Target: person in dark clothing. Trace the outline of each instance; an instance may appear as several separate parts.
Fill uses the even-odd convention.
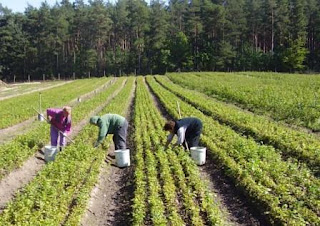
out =
[[[106,114],[102,116],[94,116],[90,118],[90,123],[99,127],[99,131],[98,138],[94,146],[94,147],[98,147],[102,142],[105,137],[109,134],[114,134],[113,139],[114,144],[115,146],[115,150],[124,149],[126,149],[126,140],[127,134],[128,124],[127,120],[123,117],[119,115],[115,114]]]
[[[195,147],[199,145],[199,141],[202,130],[202,123],[200,119],[193,117],[186,117],[188,118],[183,118],[179,120],[175,121],[169,120],[171,121],[166,122],[163,128],[165,131],[169,131],[170,133],[167,138],[167,141],[165,147],[167,148],[168,146],[171,142],[175,134],[178,138],[176,145],[182,145],[185,147],[183,148],[188,148]]]

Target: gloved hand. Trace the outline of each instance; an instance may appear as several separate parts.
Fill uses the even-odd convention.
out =
[[[63,133],[63,136],[66,137],[68,135],[65,133]]]

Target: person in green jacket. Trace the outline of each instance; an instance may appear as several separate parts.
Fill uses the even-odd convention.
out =
[[[119,115],[115,114],[106,114],[102,116],[94,116],[90,118],[90,123],[99,127],[99,132],[97,141],[96,141],[94,146],[95,148],[99,146],[102,142],[105,137],[109,134],[114,134],[113,137],[113,141],[115,146],[115,150],[124,149],[126,149],[126,140],[127,134],[128,124],[127,120],[123,117]]]

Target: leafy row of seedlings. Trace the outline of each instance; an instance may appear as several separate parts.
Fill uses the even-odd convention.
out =
[[[14,169],[20,166],[23,162],[37,151],[39,147],[47,142],[49,137],[50,125],[46,123],[35,121],[38,125],[27,133],[22,135],[17,136],[14,140],[0,146],[0,179],[4,178],[3,177]],[[88,113],[88,109],[94,109],[106,100],[115,90],[119,88],[124,81],[123,79],[119,79],[102,93],[80,103],[73,108],[72,118],[72,122],[73,126],[82,120]]]
[[[272,223],[299,225],[312,224],[319,224],[319,190],[320,184],[318,178],[315,178],[311,171],[307,168],[294,162],[287,161],[283,161],[280,154],[271,146],[261,145],[257,144],[253,139],[241,136],[228,127],[219,124],[219,123],[188,104],[182,101],[180,105],[182,111],[185,116],[194,116],[200,118],[204,123],[203,135],[201,139],[202,143],[207,146],[224,168],[227,174],[234,179],[235,183],[244,189],[246,193],[252,200],[257,202]],[[147,78],[149,85],[159,98],[164,106],[173,116],[178,117],[176,110],[176,102],[181,100],[175,95],[157,83],[152,76]]]
[[[319,95],[320,95],[319,89],[320,81],[319,77],[314,75],[307,76],[295,74],[289,74],[263,73],[263,76],[253,76],[253,72],[239,73],[215,73],[209,72],[207,73],[176,73],[168,74],[168,77],[177,84],[182,85],[190,89],[194,89],[215,97],[221,100],[234,103],[244,108],[249,109],[257,113],[265,114],[276,120],[284,120],[286,122],[304,126],[311,129],[320,130],[320,123],[319,119],[320,115]]]
[[[67,103],[76,98],[97,88],[103,84],[110,80],[110,78],[105,77],[96,79],[87,80],[89,79],[79,80],[65,84],[65,85],[49,89],[42,91],[42,108],[45,109],[49,107],[56,106],[60,106],[64,104],[62,103]],[[0,101],[1,103],[0,115],[2,116],[0,122],[0,129],[6,128],[28,119],[37,114],[31,107],[38,107],[39,93],[37,92],[35,93],[27,94],[21,96]]]
[[[58,154],[55,161],[46,165],[44,169],[37,175],[31,183],[27,185],[7,207],[0,216],[0,225],[78,225],[82,215],[86,207],[86,203],[90,192],[96,180],[99,173],[99,168],[106,155],[105,151],[110,143],[111,139],[104,141],[101,149],[94,149],[92,144],[96,138],[97,128],[87,124],[75,139],[75,143],[67,147],[63,152]],[[101,113],[112,112],[121,114],[129,105],[129,96],[133,87],[134,82],[134,78],[129,78],[125,86],[106,108]],[[90,111],[90,107],[86,111]]]
[[[185,201],[185,207],[190,215],[193,224],[198,225],[203,223],[199,217],[200,212],[204,213],[208,219],[206,223],[213,225],[222,224],[225,222],[225,218],[222,213],[220,209],[218,204],[214,204],[214,200],[213,195],[209,190],[207,185],[199,176],[199,171],[196,165],[190,157],[189,153],[183,150],[183,148],[174,148],[174,152],[169,148],[167,156],[174,157],[171,159],[177,159],[172,162],[173,167],[177,175],[177,177],[181,186],[180,187],[183,192],[183,197]],[[158,155],[162,155],[166,153],[163,150],[163,145],[162,147],[163,140],[166,136],[165,132],[162,130],[163,122],[158,110],[157,112],[153,105],[154,111],[150,111],[152,122],[153,123],[149,123],[149,126],[153,125],[150,136],[152,138],[153,144],[157,146],[155,154]],[[191,208],[190,204],[193,200],[192,201],[192,197],[198,197],[200,201],[199,202],[201,208],[197,209],[196,211]],[[190,187],[194,189],[192,192],[189,188]],[[162,158],[158,157],[160,163]]]
[[[312,135],[292,129],[264,117],[242,111],[235,107],[222,103],[199,92],[187,89],[173,83],[166,77],[157,76],[156,79],[159,83],[181,98],[208,115],[213,117],[218,120],[229,125],[242,133],[249,134],[258,140],[272,145],[281,151],[282,155],[294,157],[310,166],[311,170],[318,174],[320,173],[320,141]]]
[[[73,208],[69,210],[68,216],[65,221],[64,225],[68,225],[72,226],[75,225],[79,225],[79,223],[83,214],[86,209],[88,200],[89,200],[89,196],[94,185],[98,179],[99,171],[101,164],[106,158],[107,151],[112,141],[112,136],[109,136],[107,140],[104,143],[103,147],[101,149],[103,154],[102,159],[97,159],[99,164],[97,166],[94,173],[90,175],[93,179],[92,183],[88,183],[87,185],[82,187],[78,192],[77,197],[77,205],[73,206]],[[100,112],[101,115],[108,113],[113,113],[123,115],[125,115],[128,110],[130,103],[131,98],[130,97],[133,93],[134,89],[135,77],[129,77],[124,87],[110,103],[107,107]],[[94,139],[97,138],[93,135]]]
[[[222,220],[222,215],[219,210],[212,197],[206,189],[206,185],[199,179],[192,181],[195,177],[189,178],[190,175],[195,175],[199,178],[199,173],[196,165],[184,151],[180,149],[176,151],[182,154],[178,156],[176,152],[170,149],[165,150],[161,144],[165,138],[165,134],[162,130],[162,124],[164,121],[159,112],[155,107],[151,99],[150,94],[141,78],[139,78],[136,93],[135,116],[135,124],[138,125],[136,129],[136,143],[138,152],[136,160],[137,164],[135,175],[136,186],[133,209],[133,221],[134,225],[143,225],[150,217],[153,224],[162,225],[169,222],[175,225],[181,225],[191,223],[194,225],[202,225],[208,222],[212,224],[221,224]],[[206,213],[208,219],[203,220],[202,212]],[[187,167],[184,167],[183,161],[188,161]],[[158,164],[159,176],[155,173],[157,169]],[[181,198],[178,197],[178,192],[181,192]],[[176,200],[182,204],[180,208]],[[180,216],[181,213],[187,216]],[[147,168],[152,167],[151,171]],[[146,171],[147,175],[142,174]],[[150,207],[150,214],[148,211]]]
[[[9,85],[8,88],[10,89],[7,89],[1,90],[0,95],[0,99],[6,99],[13,98],[19,96],[24,95],[28,93],[40,91],[40,90],[52,88],[56,86],[60,86],[65,84],[66,82],[67,81],[57,80],[51,80],[53,81],[48,81],[40,83],[28,83],[30,84],[25,83],[21,84],[17,84]]]
[[[137,152],[136,155],[135,184],[135,188],[133,204],[133,225],[144,225],[147,217],[151,218],[153,224],[159,225],[163,225],[167,223],[164,204],[159,193],[161,189],[158,179],[156,161],[151,150],[152,146],[150,138],[147,132],[147,125],[148,121],[147,114],[150,109],[144,108],[145,99],[143,96],[143,88],[142,79],[140,76],[137,80],[137,85],[135,97],[135,106],[134,123],[136,128],[135,133],[135,140]],[[148,212],[152,216],[146,216]]]

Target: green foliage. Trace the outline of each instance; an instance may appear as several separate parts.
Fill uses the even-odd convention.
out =
[[[231,44],[227,42],[223,41],[219,43],[218,52],[218,53],[215,58],[216,58],[216,66],[218,70],[229,70],[232,66],[235,56],[236,53],[233,50],[233,48]]]
[[[219,208],[219,204],[215,202],[213,194],[208,189],[207,185],[200,178],[198,168],[190,157],[189,153],[178,147],[165,149],[161,144],[167,135],[162,129],[164,120],[155,106],[145,84],[140,76],[137,82],[135,105],[135,114],[134,122],[136,127],[135,132],[136,153],[135,190],[133,203],[133,225],[144,225],[146,219],[151,219],[153,224],[158,225],[163,225],[169,222],[174,225],[183,225],[189,223],[195,225],[202,225],[206,222],[218,225],[223,225],[224,221],[224,217]],[[201,216],[199,212],[204,212],[208,217]],[[181,215],[181,211],[185,213],[185,216]],[[149,84],[149,77],[147,79]]]
[[[286,68],[288,68],[290,72],[295,71],[300,71],[305,68],[304,62],[307,54],[308,54],[308,50],[304,47],[304,43],[300,37],[299,39],[291,41],[290,40],[289,46],[284,52],[282,58],[283,56],[282,60]]]
[[[170,43],[169,45],[170,53],[170,60],[175,67],[174,70],[183,71],[188,70],[192,65],[191,54],[189,46],[189,41],[186,35],[182,32],[178,32],[174,37]]]
[[[223,101],[231,102],[241,107],[257,113],[266,115],[276,120],[307,127],[316,131],[319,131],[320,106],[318,103],[319,89],[318,89],[320,81],[317,75],[309,75],[270,73],[245,72],[241,73],[192,73],[170,74],[168,76],[171,80],[178,84],[186,87],[190,89],[194,89]]]
[[[62,106],[76,98],[101,86],[101,82],[107,82],[110,78],[100,78],[98,79],[93,79],[88,82],[90,80],[80,80],[65,84],[65,85],[45,90],[41,92],[42,100],[42,110],[51,107],[55,107]],[[23,95],[16,97],[11,98],[0,101],[1,103],[0,113],[3,116],[0,121],[0,128],[6,128],[28,119],[33,116],[37,115],[33,108],[39,105],[39,92],[34,92],[32,93]],[[77,89],[73,89],[76,85]]]
[[[27,7],[24,13],[13,13],[8,9],[1,7],[0,22],[0,76],[12,81],[14,76],[25,81],[30,74],[33,79],[41,79],[42,75],[57,77],[58,73],[66,77],[76,74],[80,78],[90,71],[92,75],[100,76],[106,74],[135,74],[163,73],[167,71],[240,70],[293,71],[306,69],[319,70],[318,62],[319,56],[319,3],[314,0],[271,0],[267,1],[257,0],[200,1],[172,0],[166,4],[158,0],[151,1],[149,5],[144,0],[122,0],[114,3],[99,1],[92,1],[87,4],[80,0],[72,4],[68,1],[63,1],[51,7],[45,2],[38,9],[31,6]],[[254,52],[250,54],[244,52],[244,48],[249,48]],[[293,56],[298,52],[298,57]]]
[[[213,117],[217,120],[230,126],[239,133],[243,133],[248,134],[260,142],[271,144],[279,149],[285,155],[296,159],[302,163],[306,163],[316,176],[320,173],[320,154],[318,151],[320,148],[320,143],[318,139],[311,135],[287,127],[275,121],[273,121],[264,116],[260,116],[248,113],[234,106],[222,103],[199,92],[192,90],[183,88],[178,85],[173,83],[166,77],[157,76],[156,79],[162,85],[190,104],[199,109],[205,114]]]
[[[0,179],[9,172],[19,166],[38,149],[39,146],[43,146],[47,141],[49,136],[49,124],[41,122],[36,122],[36,126],[30,130],[26,133],[18,136],[13,140],[0,146],[0,154],[2,157],[0,161]],[[72,119],[73,125],[76,125],[81,119],[87,115],[87,110],[96,107],[104,101],[104,99],[110,95],[121,85],[122,81],[118,80],[105,92],[101,95],[97,95],[90,99],[82,102],[78,105],[74,106],[73,109]],[[78,90],[81,90],[85,87],[78,86]],[[61,96],[61,90],[55,91]],[[70,94],[65,89],[63,93]],[[78,85],[77,83],[73,83],[73,85]]]
[[[62,153],[58,153],[55,161],[47,164],[41,172],[9,203],[7,207],[0,216],[0,225],[23,225],[27,222],[33,225],[41,224],[46,225],[78,225],[82,215],[86,208],[86,203],[89,198],[89,193],[97,180],[100,167],[105,158],[105,151],[94,149],[92,144],[96,138],[96,129],[88,124],[79,134],[75,139],[75,144],[68,145]],[[134,78],[129,78],[125,86],[108,106],[102,110],[101,115],[111,111],[122,115],[129,104],[130,97],[134,83]],[[97,96],[86,102],[81,104],[83,108],[79,111],[80,120],[87,116],[87,112],[94,108],[98,107],[105,100]],[[111,139],[104,141],[103,147],[106,148],[110,145]],[[105,98],[109,96],[115,91],[113,88],[113,92],[106,92]],[[118,86],[125,80],[119,80]]]
[[[267,215],[271,223],[276,224],[293,224],[291,225],[319,224],[319,217],[316,215],[319,208],[318,196],[318,192],[314,187],[320,187],[318,178],[314,176],[310,170],[302,164],[300,164],[290,158],[285,160],[276,149],[271,146],[257,143],[250,137],[245,137],[237,133],[228,126],[220,123],[185,102],[172,93],[155,82],[154,79],[149,79],[148,82],[152,90],[158,97],[169,113],[178,118],[179,114],[176,109],[176,102],[179,101],[182,114],[187,117],[190,116],[197,117],[202,121],[204,126],[201,141],[214,155],[225,171],[244,192],[249,197],[254,201],[262,212]]]

